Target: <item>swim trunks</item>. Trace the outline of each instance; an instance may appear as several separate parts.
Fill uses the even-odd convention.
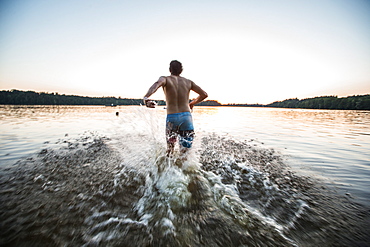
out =
[[[182,146],[187,148],[191,148],[194,137],[194,130],[192,117],[190,112],[183,112],[179,113],[169,114],[167,115],[166,124],[166,129],[167,143],[175,143],[177,139],[178,136],[179,138],[179,142]]]

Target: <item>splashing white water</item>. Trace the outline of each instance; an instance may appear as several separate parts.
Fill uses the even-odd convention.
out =
[[[188,229],[187,235],[184,237],[182,226],[179,222],[185,213],[199,207],[215,212],[215,217],[226,218],[236,224],[238,228],[244,229],[246,237],[254,234],[248,229],[253,229],[256,225],[265,226],[274,236],[284,240],[284,242],[291,244],[291,240],[287,239],[282,233],[284,228],[271,218],[263,215],[259,211],[244,203],[239,197],[237,186],[223,183],[222,177],[210,171],[203,171],[199,160],[201,145],[201,137],[195,140],[193,148],[187,152],[185,157],[177,150],[172,157],[166,157],[166,144],[164,134],[164,127],[163,114],[143,108],[138,108],[137,113],[119,120],[116,127],[117,133],[112,139],[111,145],[122,155],[123,161],[121,165],[122,169],[115,177],[114,184],[118,186],[129,181],[120,179],[128,172],[140,174],[144,179],[143,184],[140,188],[142,196],[133,206],[131,214],[124,219],[111,218],[94,226],[98,229],[108,224],[126,225],[126,230],[123,234],[129,234],[130,229],[137,226],[144,227],[150,242],[158,232],[163,237],[170,237],[183,241],[199,231],[200,227],[195,221],[188,223],[193,228]],[[90,236],[90,241],[101,241],[103,236],[112,238],[112,233],[96,232],[94,236]],[[245,162],[238,164],[241,169],[250,169],[251,173],[257,173],[253,168],[245,166]],[[122,238],[122,234],[116,234],[116,238]],[[272,185],[265,183],[266,188]],[[229,160],[233,157],[224,157]],[[135,176],[128,179],[135,179]]]
[[[0,223],[1,228],[0,243],[11,245],[38,245],[133,246],[230,246],[296,246],[338,246],[345,245],[345,240],[359,236],[359,242],[368,237],[362,230],[368,228],[355,225],[363,213],[354,205],[324,190],[320,184],[315,185],[309,178],[297,176],[283,163],[280,155],[273,150],[251,145],[248,141],[240,142],[215,135],[197,133],[193,147],[184,158],[177,148],[173,157],[166,157],[166,151],[164,111],[139,108],[125,115],[121,113],[112,124],[112,135],[109,140],[91,132],[76,140],[68,138],[22,162],[0,175],[1,212]]]

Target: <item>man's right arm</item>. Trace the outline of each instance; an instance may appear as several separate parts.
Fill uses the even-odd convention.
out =
[[[190,110],[191,109],[193,109],[194,105],[199,103],[201,102],[208,97],[208,94],[206,92],[193,82],[191,80],[192,85],[191,90],[199,94],[199,96],[195,99],[189,103]]]

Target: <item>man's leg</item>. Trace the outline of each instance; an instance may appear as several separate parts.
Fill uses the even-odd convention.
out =
[[[181,155],[182,155],[184,159],[186,159],[186,155],[189,150],[192,146],[192,145],[194,138],[194,131],[192,130],[187,130],[185,131],[180,131],[180,139],[179,141],[180,145],[180,149]]]
[[[167,121],[166,130],[167,148],[167,157],[170,157],[174,152],[175,142],[176,144],[177,139],[177,135],[172,129],[172,124],[168,122]]]
[[[174,153],[174,149],[175,143],[167,142],[167,157],[169,157]]]

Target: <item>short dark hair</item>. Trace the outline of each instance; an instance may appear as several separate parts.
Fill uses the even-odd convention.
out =
[[[172,62],[171,60],[169,71],[170,69],[171,74],[178,76],[182,73],[183,70],[182,65],[179,61],[175,60],[173,60]]]

